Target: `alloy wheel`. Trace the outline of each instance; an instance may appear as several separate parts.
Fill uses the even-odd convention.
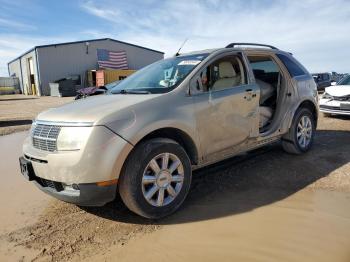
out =
[[[307,116],[306,115],[302,116],[298,124],[297,129],[297,137],[298,143],[300,147],[305,148],[310,144],[312,137],[312,133],[313,131],[311,119]]]
[[[154,206],[160,207],[165,206],[172,202],[177,196],[181,190],[183,185],[184,177],[184,169],[183,165],[181,161],[176,155],[169,153],[163,153],[153,157],[146,167],[143,173],[142,180],[142,191],[144,197],[148,203]]]

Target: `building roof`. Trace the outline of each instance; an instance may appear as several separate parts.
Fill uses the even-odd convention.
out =
[[[45,45],[41,45],[35,46],[14,59],[13,59],[7,63],[9,64],[15,61],[25,55],[35,50],[35,49],[47,47],[74,44],[80,43],[93,42],[109,40],[115,42],[124,44],[140,48],[151,51],[163,54],[165,53],[163,52],[137,45],[126,42],[121,41],[110,38],[102,38],[98,39],[94,39],[77,41],[68,42],[52,44]]]

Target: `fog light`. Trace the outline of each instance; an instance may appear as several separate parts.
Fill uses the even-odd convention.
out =
[[[79,190],[79,188],[77,184],[72,184],[70,185],[62,183],[64,190],[73,191]]]

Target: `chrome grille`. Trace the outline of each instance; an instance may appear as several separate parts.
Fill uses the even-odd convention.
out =
[[[61,129],[61,127],[60,126],[52,125],[47,125],[37,124],[34,128],[32,132],[32,138],[33,146],[38,149],[45,151],[53,152],[57,150],[57,138]]]
[[[333,100],[340,101],[350,101],[350,96],[345,96],[339,97],[333,96]]]

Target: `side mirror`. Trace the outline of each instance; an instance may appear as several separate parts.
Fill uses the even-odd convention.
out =
[[[189,86],[189,94],[196,94],[200,93],[202,87],[201,84],[200,78],[199,76],[195,76],[195,77],[191,79]]]
[[[202,84],[201,79],[198,75],[198,77],[196,77],[196,90],[199,91],[202,89]]]

